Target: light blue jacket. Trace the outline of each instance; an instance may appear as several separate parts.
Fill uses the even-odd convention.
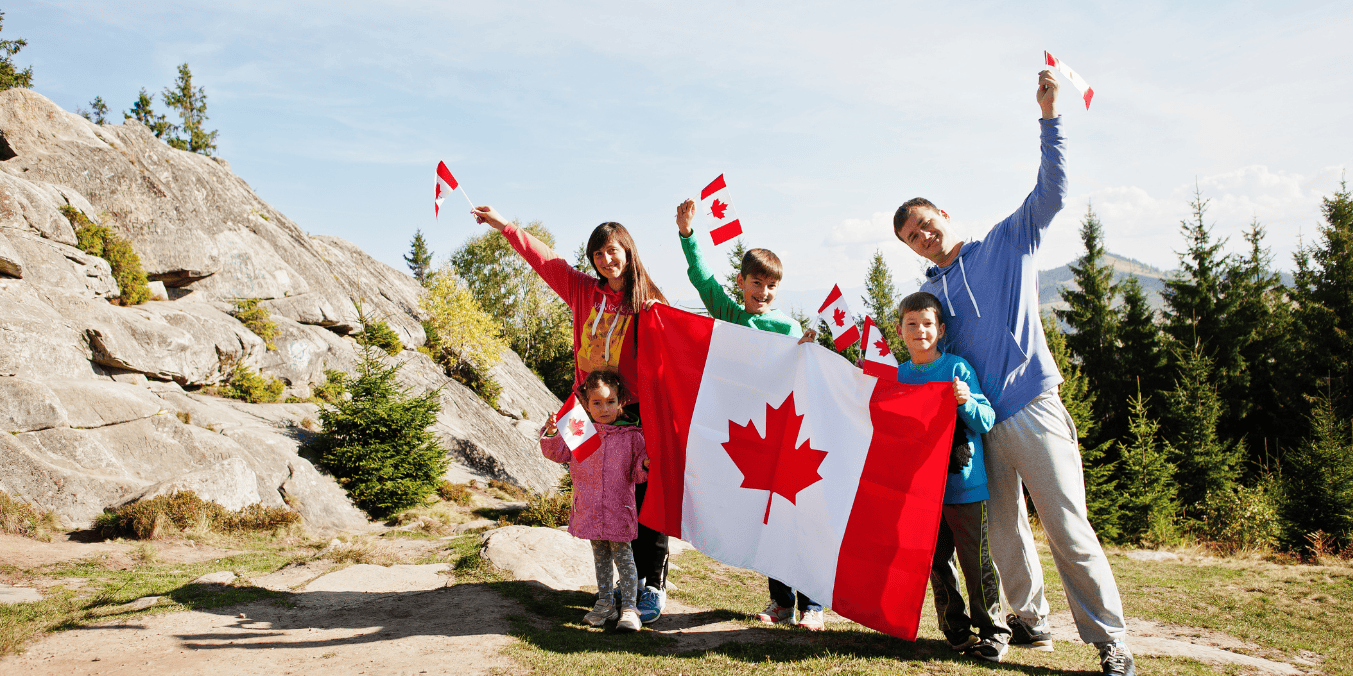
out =
[[[946,353],[934,362],[918,365],[910,361],[905,362],[898,368],[898,381],[907,384],[921,384],[933,382],[951,382],[955,376],[966,382],[971,392],[968,402],[958,408],[959,424],[966,426],[966,435],[973,448],[973,458],[958,474],[948,474],[943,504],[965,504],[989,499],[981,434],[990,430],[995,424],[995,413],[988,399],[982,392],[978,377],[968,362],[961,357]]]
[[[1035,255],[1049,224],[1062,207],[1067,187],[1061,117],[1041,121],[1041,162],[1036,185],[1018,210],[990,230],[984,239],[963,244],[956,260],[944,268],[932,266],[926,272],[927,279],[920,289],[938,296],[945,310],[946,334],[940,348],[966,359],[978,373],[981,387],[994,406],[997,422],[1007,419],[1044,392],[1060,384],[1063,380],[1048,348],[1041,321]]]

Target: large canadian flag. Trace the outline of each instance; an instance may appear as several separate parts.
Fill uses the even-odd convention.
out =
[[[949,382],[914,386],[869,377],[836,354],[816,344],[799,345],[794,338],[722,322],[661,305],[640,314],[639,395],[644,407],[645,438],[651,464],[641,523],[690,542],[706,554],[731,565],[753,569],[784,582],[858,623],[914,641],[925,595],[941,511],[956,405]]]

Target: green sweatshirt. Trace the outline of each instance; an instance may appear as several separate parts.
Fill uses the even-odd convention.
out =
[[[796,337],[802,337],[802,329],[798,322],[786,314],[776,309],[772,309],[760,315],[749,313],[739,304],[730,298],[705,264],[695,237],[679,236],[688,265],[688,277],[698,292],[705,307],[713,318],[753,328]]]

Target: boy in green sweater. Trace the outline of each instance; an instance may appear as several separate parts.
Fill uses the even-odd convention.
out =
[[[806,335],[797,321],[788,315],[771,307],[782,278],[782,267],[779,258],[770,250],[758,248],[748,250],[742,259],[736,283],[744,298],[741,306],[730,298],[705,264],[691,225],[696,206],[695,201],[689,199],[679,205],[676,217],[682,248],[688,264],[688,277],[698,292],[705,307],[714,319],[800,338],[800,343],[816,340],[816,333],[810,329]],[[796,595],[792,588],[774,579],[768,579],[771,599],[766,609],[756,615],[758,620],[770,624],[793,621]],[[822,606],[801,593],[797,593],[797,606],[800,612],[798,626],[813,631],[824,630]]]

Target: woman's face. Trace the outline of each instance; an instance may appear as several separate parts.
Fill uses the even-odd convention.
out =
[[[592,260],[595,267],[602,277],[608,280],[620,280],[626,269],[628,263],[626,251],[613,238],[592,254]]]

